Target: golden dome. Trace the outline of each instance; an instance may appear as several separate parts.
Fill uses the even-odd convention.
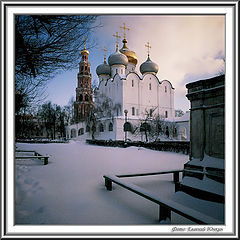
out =
[[[86,53],[87,54],[89,55],[89,51],[87,49],[83,49],[81,52],[82,55]]]
[[[126,39],[123,39],[123,46],[120,50],[120,52],[124,54],[126,57],[127,55],[128,61],[128,62],[134,64],[136,67],[138,60],[138,59],[135,52],[128,49],[126,45],[127,41]]]

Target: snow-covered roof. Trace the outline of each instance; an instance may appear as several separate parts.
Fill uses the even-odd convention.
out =
[[[188,121],[190,120],[190,113],[188,110],[183,116],[179,117],[175,117],[175,122],[179,122]]]

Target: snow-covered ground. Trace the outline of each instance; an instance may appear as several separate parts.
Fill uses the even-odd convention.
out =
[[[40,160],[16,160],[15,213],[15,218],[16,224],[51,224],[102,225],[153,224],[158,223],[158,218],[159,208],[156,204],[114,184],[113,192],[105,190],[103,175],[108,174],[123,174],[132,173],[153,172],[163,170],[172,170],[183,169],[184,164],[189,160],[187,155],[167,152],[155,151],[148,149],[134,147],[124,148],[116,148],[88,145],[83,142],[72,142],[65,144],[58,144],[54,143],[48,144],[37,144],[17,143],[16,145],[19,150],[34,150],[43,155],[50,155],[49,161],[49,165],[43,165]],[[174,193],[174,184],[172,181],[172,174],[165,175],[149,176],[129,178],[129,181],[148,190],[165,197],[171,197]],[[172,217],[173,223],[189,223],[177,215]]]

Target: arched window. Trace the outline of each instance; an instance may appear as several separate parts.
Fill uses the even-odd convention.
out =
[[[132,132],[132,124],[129,122],[125,122],[124,125],[124,132],[129,131],[127,132]]]
[[[177,135],[177,128],[175,127],[173,131],[173,134],[175,138]]]
[[[165,86],[165,92],[167,92],[167,86]]]
[[[85,101],[89,101],[87,100],[89,99],[87,93],[85,96]]]
[[[167,125],[166,130],[166,132],[165,133],[168,138],[169,136],[169,130]]]
[[[132,87],[134,87],[134,80],[132,80]]]
[[[71,138],[75,138],[76,136],[76,129],[71,129]]]
[[[136,115],[135,114],[135,109],[136,108],[132,107],[132,116]]]
[[[84,95],[80,94],[79,99],[80,102],[83,101],[83,96]]]
[[[84,128],[80,128],[78,132],[78,136],[85,134],[84,133]]]
[[[113,131],[113,125],[111,121],[109,124],[109,129],[108,127],[109,131]]]
[[[187,138],[187,132],[185,127],[181,126],[179,129],[180,139],[182,140],[186,140]]]
[[[99,126],[99,132],[104,132],[104,127],[102,123],[100,123]]]
[[[88,124],[86,127],[86,132],[90,132],[90,126]]]
[[[149,83],[149,90],[151,90],[151,83]]]
[[[165,118],[168,118],[168,111],[165,111]]]

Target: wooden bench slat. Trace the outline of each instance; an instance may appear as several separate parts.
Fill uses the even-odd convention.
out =
[[[140,187],[122,180],[115,176],[109,176],[104,175],[103,177],[109,181],[113,182],[149,200],[160,205],[160,206],[168,209],[188,219],[200,224],[223,224],[219,220],[215,219],[191,208],[184,206],[183,205],[173,201],[172,200],[163,198],[151,193]]]
[[[45,156],[41,155],[36,152],[35,151],[35,156],[15,156],[15,159],[43,159],[44,161],[44,165],[47,165],[48,164],[48,160],[49,156]]]
[[[170,171],[163,171],[159,172],[143,173],[130,174],[120,175],[116,175],[116,177],[121,178],[130,177],[143,176],[158,175],[164,174],[175,173],[183,172],[183,170],[174,170]]]
[[[14,158],[18,159],[22,159],[35,158],[39,159],[40,158],[49,158],[49,156],[45,156],[39,155],[37,156],[17,156]]]

